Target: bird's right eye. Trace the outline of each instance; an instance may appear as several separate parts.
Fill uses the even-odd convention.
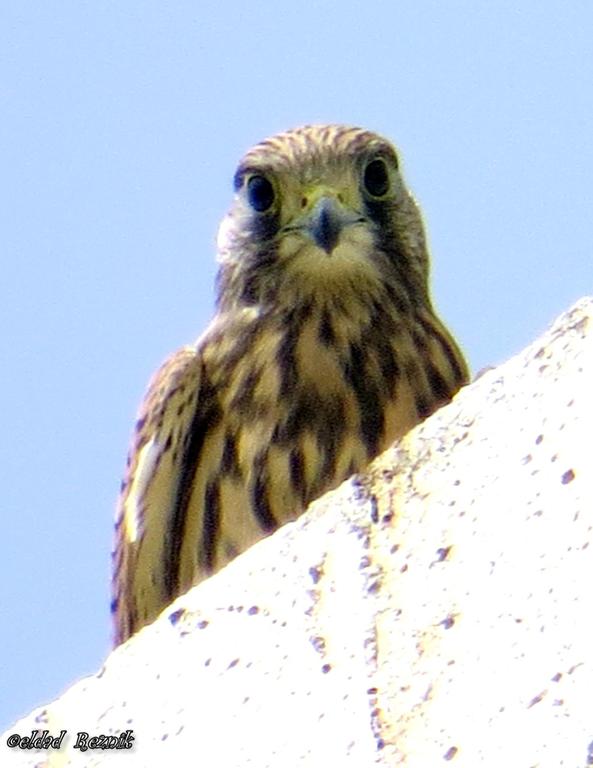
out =
[[[272,183],[264,176],[260,174],[254,174],[248,178],[246,188],[247,199],[251,207],[258,213],[263,213],[271,208],[275,200],[275,192]]]
[[[365,190],[372,198],[380,199],[386,196],[390,189],[390,178],[389,173],[385,159],[381,157],[377,157],[369,162],[364,169],[363,178],[363,182]]]

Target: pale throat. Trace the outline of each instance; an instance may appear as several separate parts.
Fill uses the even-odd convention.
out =
[[[341,304],[351,302],[357,304],[380,292],[382,288],[382,278],[376,259],[377,247],[372,233],[366,224],[357,224],[344,229],[335,248],[329,254],[307,237],[299,233],[288,233],[279,241],[277,255],[282,265],[285,279],[281,288],[285,301],[290,301],[290,293],[295,303],[311,299],[315,303],[328,301],[332,303],[337,300]]]

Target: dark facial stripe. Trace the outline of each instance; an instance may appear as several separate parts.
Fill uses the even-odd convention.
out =
[[[394,302],[400,311],[407,313],[411,306],[424,306],[427,300],[426,291],[426,286],[412,267],[409,256],[400,240],[399,235],[394,225],[395,215],[394,204],[392,200],[379,201],[365,200],[365,207],[369,218],[374,221],[377,226],[375,237],[377,247],[379,251],[385,254],[390,264],[391,274],[385,273],[384,278],[386,285],[392,285],[391,292]]]
[[[263,243],[271,239],[277,234],[279,226],[279,217],[277,212],[273,210],[272,212],[259,214],[253,212],[251,223],[251,232],[254,239]]]
[[[201,539],[198,552],[198,561],[202,569],[208,573],[212,573],[215,567],[216,548],[220,529],[220,517],[221,513],[220,502],[220,489],[218,481],[214,480],[206,486],[204,501],[204,508],[203,521],[201,533]]]
[[[277,264],[276,248],[274,242],[263,244],[253,253],[248,255],[245,263],[242,267],[242,289],[240,292],[241,301],[245,304],[250,305],[256,304],[262,300],[262,286],[265,280],[275,268]],[[218,295],[222,298],[224,291],[224,282],[221,278],[221,288]],[[258,238],[263,237],[258,234]]]

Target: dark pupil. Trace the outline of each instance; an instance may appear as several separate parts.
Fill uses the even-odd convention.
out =
[[[258,175],[254,175],[249,178],[247,185],[247,195],[249,203],[254,210],[258,212],[263,212],[270,208],[274,200],[274,190],[272,184],[264,176]]]
[[[389,188],[389,178],[387,168],[383,159],[375,159],[367,164],[364,174],[364,184],[368,193],[376,197],[380,197],[386,194]]]

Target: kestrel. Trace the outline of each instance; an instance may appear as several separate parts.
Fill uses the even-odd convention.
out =
[[[118,507],[113,564],[113,611],[115,644],[119,644],[152,620],[178,595],[217,570],[262,537],[301,514],[310,502],[366,466],[374,457],[453,396],[469,377],[461,350],[432,307],[429,291],[429,260],[421,214],[403,179],[395,148],[382,137],[366,130],[338,125],[300,127],[265,140],[246,153],[234,177],[235,201],[219,229],[216,313],[197,342],[174,353],[153,377],[139,412]]]

